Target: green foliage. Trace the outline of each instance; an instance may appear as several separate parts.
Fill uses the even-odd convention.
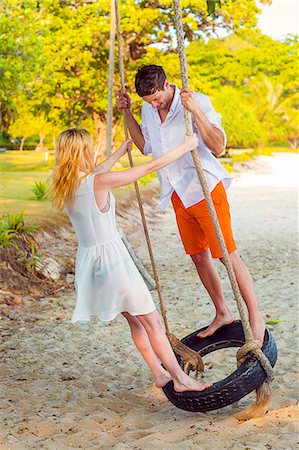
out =
[[[11,246],[18,249],[17,240],[20,239],[27,239],[33,236],[33,234],[37,231],[38,227],[34,225],[25,225],[24,220],[24,211],[17,214],[13,214],[9,213],[1,217],[0,224],[0,248],[5,248]]]
[[[222,113],[222,120],[228,136],[228,146],[237,147],[246,147],[278,143],[289,144],[293,149],[297,146],[299,134],[298,123],[298,82],[294,68],[297,64],[298,40],[294,39],[287,39],[283,42],[275,41],[253,30],[245,34],[240,28],[235,35],[221,39],[211,39],[207,42],[199,41],[191,43],[187,50],[187,56],[189,63],[190,86],[194,89],[210,95],[217,110]]]
[[[221,7],[221,0],[207,0],[207,14],[209,15],[215,13],[216,9],[216,5],[220,5]]]
[[[262,124],[258,119],[254,105],[240,92],[231,86],[222,86],[215,94],[214,106],[216,110],[221,112],[222,116],[222,123],[228,137],[228,147],[238,148],[255,147],[262,144],[266,140],[266,136]]]
[[[48,190],[46,182],[40,181],[35,181],[33,187],[32,185],[32,190],[37,200],[45,200],[47,196],[47,192]]]
[[[37,256],[37,244],[34,238],[34,235],[39,228],[35,225],[25,225],[24,218],[24,210],[20,213],[14,214],[9,213],[1,217],[0,222],[0,249],[7,250],[13,260],[27,271],[35,267],[36,262],[42,258],[42,256]]]
[[[21,139],[21,150],[26,139],[32,136],[39,136],[39,148],[43,148],[45,139],[52,139],[64,127],[85,125],[93,129],[97,147],[104,153],[107,101],[110,17],[111,0],[85,2],[14,0],[1,0],[0,10],[0,127],[13,137]],[[295,148],[298,141],[297,99],[295,95],[297,87],[296,58],[298,50],[298,41],[290,36],[283,42],[278,42],[260,34],[257,28],[258,1],[254,0],[239,1],[231,0],[181,0],[184,33],[190,45],[186,45],[189,70],[190,87],[211,96],[223,114],[230,145],[234,146],[284,142]],[[133,99],[133,112],[139,112],[142,101],[134,92],[134,79],[137,67],[145,63],[163,64],[170,81],[180,85],[179,62],[173,43],[173,9],[170,0],[121,0],[120,9],[127,87]],[[121,140],[120,114],[115,112],[114,132],[116,140]],[[116,64],[115,77],[115,92],[119,89],[120,79]],[[218,31],[230,33],[227,38],[216,39]],[[266,4],[270,0],[261,0]]]
[[[25,2],[20,2],[16,0],[1,0],[0,5],[0,108],[0,125],[2,129],[7,129],[12,120],[13,115],[15,108],[15,102],[16,94],[24,89],[27,84],[33,81],[36,68],[36,56],[41,50],[37,30],[37,22],[35,21],[38,12],[32,13],[35,2],[30,0]]]

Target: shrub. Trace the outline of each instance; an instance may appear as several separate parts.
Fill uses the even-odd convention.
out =
[[[15,261],[20,264],[25,266],[26,270],[34,267],[36,263],[40,258],[36,256],[36,250],[37,244],[33,235],[38,229],[38,227],[34,225],[25,225],[24,218],[24,210],[20,214],[13,214],[9,213],[1,217],[0,222],[0,248],[8,250]]]
[[[32,185],[32,190],[37,200],[45,200],[47,196],[47,186],[46,182],[40,181],[35,181],[33,187]]]
[[[16,246],[12,244],[16,238],[21,238],[32,237],[35,232],[37,231],[38,227],[34,225],[25,225],[24,220],[24,211],[20,212],[22,213],[17,214],[13,214],[9,213],[1,217],[0,224],[0,248],[5,248],[9,246]]]

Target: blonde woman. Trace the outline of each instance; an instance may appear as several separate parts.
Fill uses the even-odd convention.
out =
[[[119,149],[97,167],[94,162],[95,157],[90,133],[84,129],[73,128],[62,132],[59,137],[56,155],[56,164],[53,175],[54,205],[61,209],[65,208],[75,231],[79,243],[76,262],[76,276],[75,283],[77,299],[72,321],[89,321],[91,316],[95,316],[104,321],[111,321],[120,313],[128,320],[134,342],[152,372],[157,387],[162,387],[172,379],[175,391],[200,391],[210,386],[193,380],[181,370],[164,331],[161,319],[156,309],[151,296],[144,282],[121,239],[116,226],[115,213],[115,202],[111,189],[129,184],[148,174],[164,167],[195,147],[198,143],[195,136],[188,137],[183,145],[143,165],[116,172],[110,172],[111,167],[127,152],[131,150],[133,144],[128,140],[123,142]],[[165,369],[161,366],[158,357],[163,364]]]

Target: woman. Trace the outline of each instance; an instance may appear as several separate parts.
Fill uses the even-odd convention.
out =
[[[112,320],[120,313],[125,317],[129,324],[134,342],[151,370],[157,387],[162,387],[172,379],[176,392],[191,391],[200,391],[210,386],[194,380],[185,374],[178,364],[163,328],[162,322],[147,288],[121,239],[116,226],[115,213],[115,202],[111,189],[129,184],[148,174],[164,167],[195,147],[198,141],[194,135],[186,139],[183,145],[145,164],[122,171],[110,172],[111,167],[127,152],[131,150],[133,144],[128,140],[123,142],[119,149],[99,165],[95,166],[91,134],[84,129],[73,128],[63,131],[59,136],[56,154],[56,163],[53,176],[54,205],[61,209],[65,208],[73,226],[79,243],[76,262],[76,274],[75,283],[77,299],[72,321],[89,321],[92,315],[106,321]],[[165,368],[160,365],[159,358]]]

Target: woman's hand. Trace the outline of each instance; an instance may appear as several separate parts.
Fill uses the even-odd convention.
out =
[[[119,149],[121,151],[122,155],[124,155],[128,152],[132,150],[132,141],[128,139],[129,140],[124,140],[121,145]]]
[[[189,151],[196,149],[198,145],[198,139],[195,133],[192,133],[192,134],[188,136],[188,135],[185,136],[185,140],[184,145],[186,149],[186,152]]]

